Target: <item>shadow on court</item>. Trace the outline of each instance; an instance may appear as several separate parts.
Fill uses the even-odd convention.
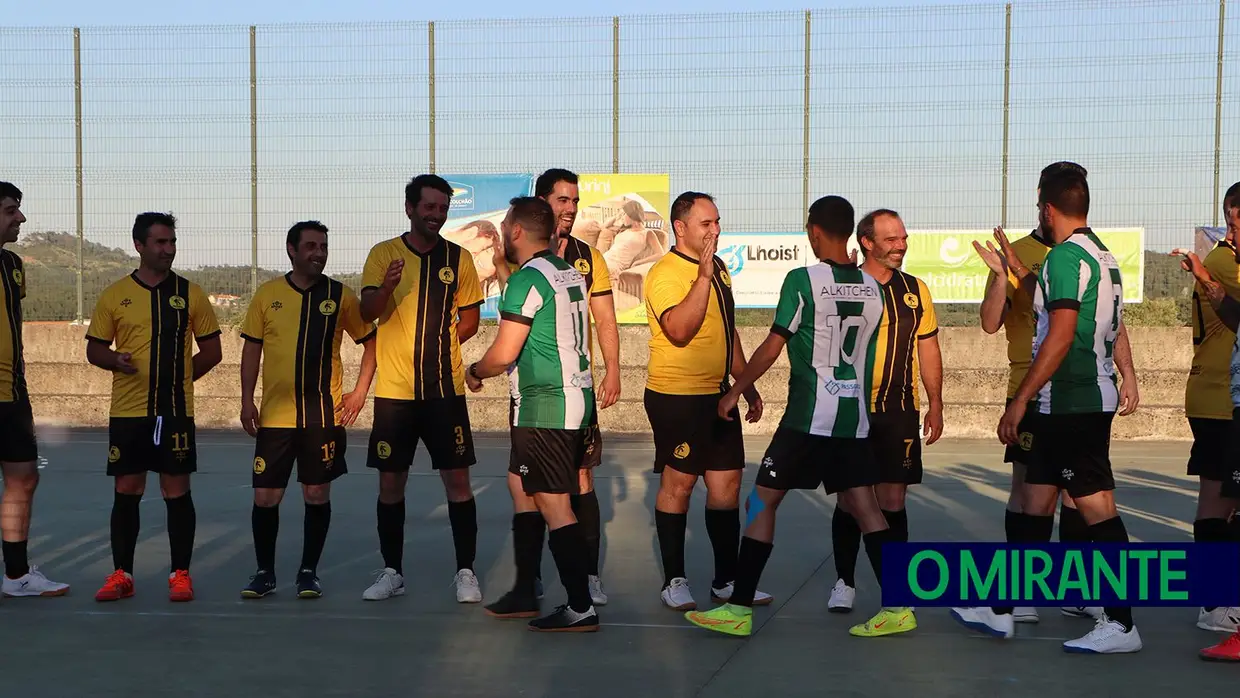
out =
[[[1195,628],[1196,609],[1137,609],[1135,615],[1146,649],[1137,655],[1102,657],[1065,656],[1059,643],[1087,632],[1089,624],[1043,608],[1041,624],[1019,626],[1017,638],[1006,643],[973,636],[954,625],[943,608],[920,608],[917,632],[876,640],[849,637],[847,628],[877,610],[880,594],[863,552],[859,560],[857,610],[848,617],[826,614],[827,597],[836,577],[829,536],[834,499],[819,492],[792,492],[781,507],[774,550],[760,587],[775,596],[775,605],[756,611],[757,632],[745,641],[696,630],[658,602],[662,576],[652,517],[658,481],[651,471],[652,447],[645,441],[608,436],[596,483],[604,523],[603,578],[610,603],[599,610],[605,629],[594,635],[541,635],[527,631],[524,622],[491,620],[479,606],[456,604],[452,584],[455,562],[442,484],[420,451],[408,488],[405,559],[407,595],[383,602],[362,602],[361,594],[381,566],[375,527],[376,476],[365,468],[365,433],[351,432],[347,475],[334,484],[332,529],[319,571],[326,595],[317,601],[299,601],[291,589],[301,552],[302,505],[295,489],[284,500],[277,563],[280,591],[264,600],[242,602],[238,593],[255,568],[250,530],[252,440],[239,431],[199,434],[200,471],[192,483],[199,522],[193,568],[197,601],[175,605],[167,602],[168,551],[163,504],[152,476],[142,508],[135,598],[107,605],[93,602],[93,594],[112,567],[109,545],[110,481],[104,476],[105,434],[80,430],[44,440],[46,463],[36,505],[30,555],[51,577],[74,585],[68,598],[0,600],[0,624],[6,640],[0,676],[7,693],[24,696],[121,696],[171,690],[187,695],[329,696],[370,694],[420,696],[816,696],[823,695],[1009,696],[1174,691],[1217,694],[1234,687],[1240,668],[1202,663],[1194,653],[1220,637]],[[910,530],[914,540],[1000,540],[1009,476],[998,443],[953,441],[926,448],[926,482],[909,493]],[[1115,443],[1119,503],[1134,540],[1190,540],[1197,482],[1183,475],[1187,444]],[[480,435],[474,479],[479,521],[477,569],[487,602],[498,598],[513,582],[510,505],[505,483],[507,438]],[[705,489],[699,483],[688,518],[687,569],[698,604],[708,608],[713,562],[703,520]],[[545,611],[564,601],[550,552],[544,551]],[[766,437],[749,439],[744,497],[766,444]]]

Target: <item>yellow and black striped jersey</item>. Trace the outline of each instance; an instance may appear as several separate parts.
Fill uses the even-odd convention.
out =
[[[114,371],[110,417],[194,416],[192,351],[196,340],[200,342],[220,334],[217,318],[207,296],[199,286],[170,271],[164,281],[155,287],[147,286],[132,273],[104,290],[96,304],[86,338],[115,347],[116,352],[131,354],[131,363],[138,370],[133,375]]]
[[[4,311],[4,320],[0,324],[0,402],[15,402],[29,400],[24,363],[22,301],[26,295],[26,281],[21,257],[11,251],[0,249],[0,298]]]
[[[1185,393],[1185,412],[1187,417],[1226,420],[1231,419],[1233,405],[1230,390],[1232,352],[1235,342],[1235,335],[1220,319],[1209,302],[1202,299],[1203,292],[1199,284],[1195,284],[1192,299],[1193,358]],[[1214,280],[1222,285],[1226,294],[1240,299],[1240,264],[1236,263],[1236,249],[1224,239],[1201,261]]]
[[[935,337],[938,331],[937,318],[929,289],[921,280],[900,270],[895,270],[886,284],[880,284],[884,301],[884,312],[875,336],[870,407],[872,412],[918,411],[919,407],[917,382],[919,375],[918,341]]]
[[[1010,371],[1007,395],[1009,399],[1013,397],[1031,366],[1033,355],[1032,348],[1035,328],[1032,296],[1022,290],[1016,275],[1009,270],[1006,291],[1007,311],[1003,322],[1007,341]],[[1012,247],[1022,265],[1035,275],[1039,274],[1042,266],[1051,248],[1035,231],[1013,242]]]
[[[295,287],[290,274],[259,286],[250,304],[241,331],[242,339],[263,346],[262,378],[263,388],[259,422],[263,428],[288,428],[338,426],[343,387],[343,368],[340,349],[344,332],[359,344],[375,336],[375,325],[363,321],[359,301],[355,293],[338,281],[322,275],[309,289]]]

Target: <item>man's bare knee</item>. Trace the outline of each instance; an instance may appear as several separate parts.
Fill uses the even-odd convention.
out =
[[[733,509],[739,507],[739,493],[742,476],[742,471],[710,471],[705,474],[705,483],[707,491],[707,507],[713,509]]]
[[[448,470],[439,470],[444,486],[448,502],[465,502],[473,497],[469,467]]]
[[[5,496],[28,499],[32,496],[39,482],[40,477],[36,462],[10,463],[0,463],[0,472],[3,476]]]
[[[174,475],[160,474],[160,485],[161,493],[164,499],[175,499],[184,496],[190,489],[190,475]]]
[[[884,511],[894,512],[903,511],[906,505],[907,485],[896,483],[882,483],[875,486],[875,494],[880,508]]]
[[[517,475],[510,472],[507,475],[507,484],[509,492],[513,502],[514,514],[519,514],[539,511],[533,497],[525,493],[523,484],[521,478]]]
[[[385,504],[396,504],[404,499],[407,485],[408,470],[393,472],[379,472],[379,500]]]
[[[1022,510],[1025,514],[1035,516],[1053,516],[1059,497],[1059,488],[1049,485],[1032,485],[1026,482],[1022,488]]]
[[[697,481],[697,477],[666,468],[662,474],[657,504],[660,509],[672,513],[682,513],[687,510],[691,497]]]
[[[302,485],[304,503],[317,506],[325,504],[330,501],[331,484],[329,483],[320,485]]]
[[[1113,490],[1105,490],[1075,500],[1082,517],[1089,526],[1117,517],[1118,513],[1115,503]]]
[[[115,491],[121,494],[139,496],[144,495],[147,477],[145,472],[138,474],[115,476]]]
[[[261,508],[269,508],[277,506],[281,504],[284,494],[284,489],[272,488],[256,488],[254,491],[254,501],[255,505]]]
[[[1201,478],[1200,480],[1196,519],[1228,518],[1236,506],[1234,500],[1222,497],[1222,482]]]

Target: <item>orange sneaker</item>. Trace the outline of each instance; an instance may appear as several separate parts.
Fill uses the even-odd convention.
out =
[[[192,582],[191,578],[187,570],[177,570],[169,576],[170,601],[175,602],[185,602],[192,601],[194,597]]]
[[[132,597],[134,593],[134,584],[132,576],[123,570],[118,569],[110,575],[95,596],[96,602],[107,602]]]
[[[1240,662],[1240,631],[1232,634],[1222,641],[1215,645],[1201,650],[1198,655],[1202,660],[1220,662]]]

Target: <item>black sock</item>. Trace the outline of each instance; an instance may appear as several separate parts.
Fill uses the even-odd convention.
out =
[[[143,495],[132,495],[115,492],[113,509],[111,515],[111,544],[115,568],[133,574],[135,551],[140,529],[140,505]]]
[[[589,593],[586,557],[587,549],[579,524],[574,523],[551,531],[549,537],[549,545],[563,585],[567,593],[569,608],[579,613],[583,613],[592,607],[592,601]]]
[[[685,543],[687,523],[687,513],[676,514],[656,510],[655,514],[656,522],[656,528],[660,549],[665,578],[663,586],[669,585],[672,579],[685,576]]]
[[[601,533],[601,515],[598,498],[594,490],[583,494],[571,496],[572,508],[586,542],[588,554],[587,559],[587,570],[590,575],[599,576]]]
[[[1053,532],[1054,516],[1036,516],[1008,511],[1005,520],[1008,543],[1015,543],[1049,542]],[[993,612],[1000,615],[1009,615],[1014,612],[1014,607],[992,607]]]
[[[1008,542],[1018,542],[1020,537],[1019,530],[1022,513],[1014,512],[1010,510],[1005,510],[1005,518],[1004,522],[1005,534],[1005,540]]]
[[[1063,543],[1089,543],[1091,535],[1089,528],[1080,512],[1061,503],[1059,527],[1059,540]]]
[[[252,508],[252,527],[255,549],[257,568],[263,571],[274,573],[275,569],[275,555],[280,518],[278,505],[273,507],[264,507],[254,504]]]
[[[758,584],[765,566],[773,549],[773,544],[761,542],[746,536],[741,539],[738,556],[736,580],[729,603],[733,605],[752,607]]]
[[[478,530],[475,498],[471,498],[463,502],[448,502],[448,511],[455,549],[457,570],[468,569],[472,571],[475,562]]]
[[[740,509],[712,509],[708,507],[705,511],[705,519],[706,529],[713,548],[715,571],[712,586],[717,589],[723,589],[726,585],[735,581],[738,563],[738,548],[741,542]]]
[[[172,571],[189,569],[191,562],[196,530],[196,513],[191,493],[187,491],[183,496],[165,500],[167,511],[167,524],[171,558],[170,562]]]
[[[861,546],[862,533],[854,517],[837,505],[834,512],[832,520],[832,540],[837,576],[849,587],[856,587],[855,573],[857,560]]]
[[[302,570],[316,570],[319,563],[329,530],[331,518],[331,502],[320,504],[305,503],[305,509],[303,527],[303,552],[301,566]]]
[[[902,509],[898,511],[893,511],[881,510],[893,534],[893,539],[889,542],[896,542],[903,543],[908,542],[909,538],[907,510]]]
[[[1127,543],[1130,539],[1120,515],[1114,517],[1089,526],[1092,542],[1103,543]],[[1104,611],[1109,619],[1119,622],[1128,632],[1133,628],[1133,621],[1131,607],[1106,607]]]
[[[864,546],[878,583],[881,588],[882,582],[882,544],[898,542],[896,538],[896,532],[889,528],[884,530],[874,532],[863,535]]]
[[[384,560],[385,567],[393,569],[399,574],[403,575],[403,557],[405,514],[405,501],[403,497],[398,503],[386,504],[380,500],[377,505],[377,524],[381,554]]]
[[[29,573],[27,549],[27,540],[16,542],[3,541],[2,546],[4,560],[5,574],[9,579],[18,579]]]
[[[535,511],[514,514],[512,526],[516,579],[513,590],[523,596],[535,596],[535,581],[538,577],[538,564],[540,560],[543,543],[543,533],[547,524],[540,512]]]
[[[1024,514],[1027,528],[1025,541],[1031,543],[1047,543],[1051,541],[1054,531],[1055,521],[1053,515],[1041,516]]]

